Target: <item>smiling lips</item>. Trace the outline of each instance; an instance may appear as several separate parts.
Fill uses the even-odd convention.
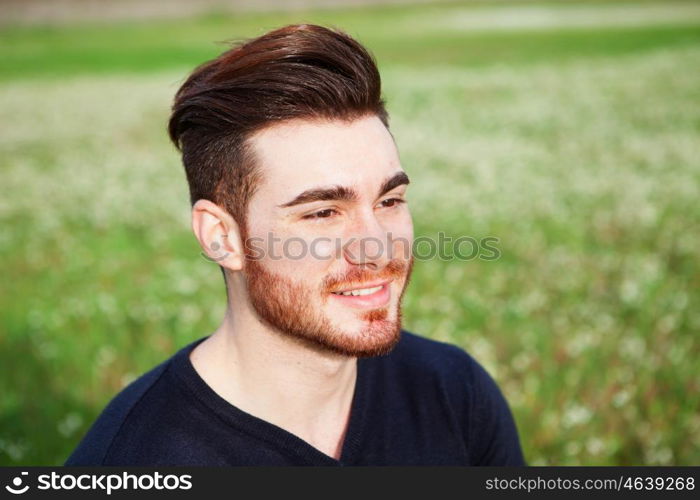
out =
[[[331,292],[332,296],[346,305],[361,308],[376,308],[385,306],[390,301],[390,285],[391,281],[387,281],[382,283],[363,285],[353,288]]]

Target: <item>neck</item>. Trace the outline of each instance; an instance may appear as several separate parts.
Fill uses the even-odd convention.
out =
[[[191,360],[196,370],[212,389],[231,404],[248,413],[278,426],[296,435],[330,456],[339,457],[352,403],[357,369],[356,359],[329,353],[321,353],[275,331],[262,322],[249,310],[233,311],[230,305],[221,324],[210,337],[199,345],[191,354]]]

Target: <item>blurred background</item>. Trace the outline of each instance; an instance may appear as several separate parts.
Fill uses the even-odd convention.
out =
[[[378,58],[393,131],[412,182],[409,199],[417,235],[499,237],[499,261],[420,261],[405,300],[405,327],[419,334],[460,345],[478,359],[499,383],[514,412],[526,458],[531,465],[700,465],[700,3],[687,1],[615,1],[331,2],[138,0],[3,0],[0,9],[0,465],[61,465],[106,403],[131,380],[218,325],[226,304],[219,267],[203,259],[190,227],[187,185],[179,156],[166,138],[166,124],[173,95],[193,67],[227,49],[228,44],[288,23],[311,22],[340,27],[363,42]]]

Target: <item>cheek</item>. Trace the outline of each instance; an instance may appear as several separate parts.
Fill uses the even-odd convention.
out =
[[[407,210],[401,217],[397,217],[393,222],[390,229],[392,243],[394,255],[401,256],[405,256],[409,255],[413,242],[414,237],[412,220],[409,212]]]
[[[328,262],[333,259],[335,251],[335,245],[333,242],[332,238],[326,237],[318,237],[311,240],[309,244],[309,257],[317,261]]]
[[[334,244],[330,238],[314,238],[295,236],[285,233],[271,232],[264,236],[259,236],[261,242],[257,245],[265,249],[260,252],[263,256],[260,260],[270,271],[298,283],[313,287],[318,282],[327,274],[327,269],[332,262],[332,257],[334,253]]]

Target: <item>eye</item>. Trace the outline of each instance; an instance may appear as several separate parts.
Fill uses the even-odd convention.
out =
[[[391,198],[383,200],[380,204],[381,206],[385,208],[392,208],[397,206],[401,204],[401,203],[405,203],[405,200],[404,200],[400,198]]]
[[[324,209],[304,216],[301,218],[309,220],[318,219],[330,218],[337,212],[333,209]]]

